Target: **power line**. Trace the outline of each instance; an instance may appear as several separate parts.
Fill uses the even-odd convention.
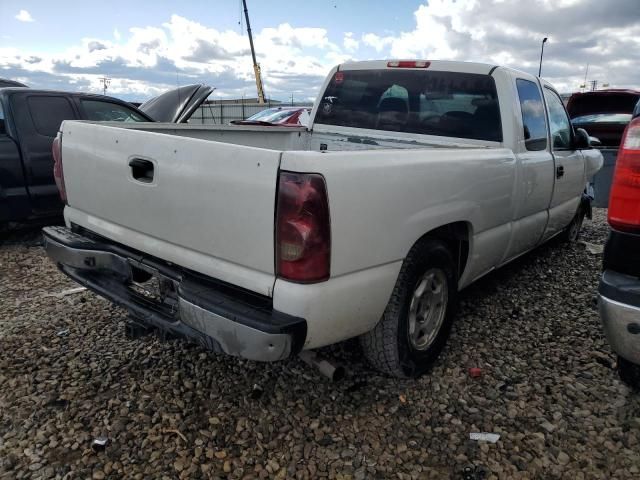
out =
[[[110,84],[112,79],[107,77],[102,77],[99,79],[103,86],[103,95],[106,95],[106,91],[108,88]]]

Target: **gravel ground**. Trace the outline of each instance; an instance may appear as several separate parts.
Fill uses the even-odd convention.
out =
[[[0,478],[445,478],[461,478],[465,465],[475,471],[469,478],[547,478],[640,478],[640,400],[618,380],[614,359],[604,338],[593,301],[602,257],[582,245],[566,246],[554,241],[476,283],[462,294],[460,313],[449,343],[432,372],[415,381],[400,381],[375,374],[362,360],[357,342],[346,342],[323,352],[348,366],[348,378],[334,385],[296,359],[275,364],[261,364],[208,353],[181,341],[161,341],[154,335],[131,341],[124,336],[125,313],[89,292],[47,297],[76,286],[50,265],[34,234],[11,235],[0,248]],[[601,246],[606,235],[605,211],[596,211],[596,219],[585,224],[583,240]],[[494,432],[501,435],[497,444],[469,440],[469,432]],[[92,448],[92,440],[102,436],[109,439],[105,449]],[[479,366],[482,376],[472,379],[467,369]]]

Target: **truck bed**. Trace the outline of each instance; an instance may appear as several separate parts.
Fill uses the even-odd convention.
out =
[[[351,201],[340,196],[352,189],[340,183],[355,172],[368,183],[362,187],[380,192],[379,184],[387,175],[404,176],[428,167],[436,173],[446,170],[460,172],[466,159],[470,162],[485,162],[482,171],[487,172],[488,161],[512,176],[512,156],[511,150],[437,140],[433,144],[385,137],[370,138],[336,134],[312,134],[302,128],[247,126],[200,126],[165,124],[125,124],[109,125],[75,121],[62,123],[62,155],[65,177],[74,180],[67,183],[68,206],[65,210],[67,225],[76,224],[107,238],[189,269],[270,297],[275,283],[274,259],[274,215],[279,169],[295,170],[326,173],[330,198],[346,206]],[[346,254],[342,260],[342,249],[337,236],[333,251],[332,275],[358,269],[360,262],[375,265],[378,260]],[[388,246],[369,250],[375,257],[403,257],[405,245],[391,241],[395,252],[388,252]],[[134,164],[152,165],[152,179],[135,177]],[[331,221],[336,227],[349,224],[348,213],[334,210]],[[456,189],[469,189],[455,174],[445,177],[456,181],[447,194],[456,197]],[[363,150],[397,150],[393,157],[368,153]],[[501,198],[511,195],[512,186],[508,181]],[[432,165],[424,165],[426,150]],[[328,144],[327,151],[320,151],[320,143]],[[433,201],[438,203],[444,200],[435,194]]]

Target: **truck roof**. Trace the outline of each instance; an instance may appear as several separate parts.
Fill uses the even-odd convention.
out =
[[[73,96],[86,96],[102,98],[103,99],[127,104],[128,102],[121,100],[117,98],[98,94],[75,91],[67,91],[44,89],[36,89],[24,87],[4,87],[0,89],[0,95],[7,95],[15,93],[36,94],[53,94]]]
[[[413,59],[409,60],[393,59],[382,60],[347,62],[339,65],[337,70],[362,70],[377,69],[398,68],[396,67],[390,67],[388,63],[405,61],[416,62],[427,62],[428,66],[423,68],[434,71],[452,71],[465,73],[490,74],[497,68],[503,69],[518,73],[520,75],[533,79],[536,77],[525,72],[511,68],[488,63],[460,61],[436,60]]]

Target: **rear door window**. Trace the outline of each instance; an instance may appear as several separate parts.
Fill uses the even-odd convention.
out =
[[[517,79],[516,84],[520,103],[524,134],[525,144],[528,151],[536,151],[545,150],[547,146],[547,133],[545,108],[542,99],[540,90],[534,82],[523,79]]]
[[[410,70],[349,70],[336,72],[322,98],[315,122],[320,124],[473,139],[501,142],[502,131],[497,93],[493,77],[485,74]]]
[[[81,103],[86,119],[96,121],[112,121],[135,122],[144,122],[149,121],[134,110],[123,105],[110,102],[95,100],[82,99]]]
[[[62,121],[76,118],[72,105],[66,97],[58,96],[30,95],[27,99],[27,104],[36,132],[42,136],[51,137],[55,137],[61,125]]]

